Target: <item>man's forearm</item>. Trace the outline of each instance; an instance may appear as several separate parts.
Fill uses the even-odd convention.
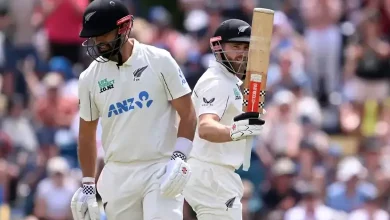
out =
[[[218,143],[228,142],[232,141],[231,137],[230,136],[230,127],[225,125],[223,125],[216,121],[210,121],[212,120],[205,122],[204,122],[199,125],[199,134],[200,138],[204,139],[211,142]]]
[[[174,151],[178,151],[182,153],[188,158],[192,149],[192,141],[193,141],[196,128],[197,121],[196,118],[195,113],[193,113],[184,118],[181,118],[179,125],[178,132],[178,137],[176,142]]]
[[[193,141],[197,123],[196,116],[194,115],[191,117],[185,118],[181,118],[180,121],[178,129],[178,137],[182,137],[187,139]]]
[[[81,135],[79,138],[78,155],[83,177],[95,177],[96,167],[97,152],[96,145],[96,138],[92,139],[87,138],[83,138]]]

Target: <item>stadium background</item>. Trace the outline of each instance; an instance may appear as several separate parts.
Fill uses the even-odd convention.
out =
[[[170,51],[180,65],[191,87],[207,67],[208,60],[214,58],[210,53],[208,41],[216,27],[226,18],[239,18],[250,22],[253,7],[264,7],[276,10],[272,46],[271,62],[268,75],[267,112],[264,133],[253,148],[252,167],[248,173],[238,171],[244,180],[245,192],[242,202],[244,219],[295,219],[304,212],[310,220],[310,212],[322,216],[332,213],[335,219],[346,219],[363,220],[370,215],[375,219],[389,219],[390,201],[390,105],[389,92],[390,60],[390,0],[382,0],[155,0],[124,0],[136,18],[132,35],[142,42],[164,48]],[[0,88],[0,219],[37,219],[63,220],[70,219],[69,200],[80,181],[80,172],[77,168],[76,142],[78,129],[77,76],[91,61],[80,46],[82,41],[78,37],[84,9],[89,0],[0,0]],[[189,207],[185,205],[185,220],[195,219]],[[100,148],[100,168],[102,164],[101,157],[103,153]],[[313,206],[313,201],[321,202]]]

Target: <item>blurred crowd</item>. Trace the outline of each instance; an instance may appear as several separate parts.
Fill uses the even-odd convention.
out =
[[[390,0],[164,0],[124,0],[135,15],[134,27],[131,34],[141,42],[168,49],[180,65],[191,87],[208,67],[209,60],[214,58],[209,48],[209,39],[219,24],[225,19],[236,18],[251,22],[253,7],[266,7],[275,10],[273,38],[271,44],[271,56],[267,82],[265,126],[263,133],[257,140],[252,152],[252,164],[249,172],[237,171],[244,180],[245,192],[242,200],[244,220],[389,220],[390,205]],[[90,0],[0,0],[0,219],[31,219],[70,220],[69,200],[80,183],[81,176],[77,159],[78,111],[77,83],[79,74],[91,61],[81,46],[82,40],[78,36],[82,22],[82,13]],[[189,206],[185,205],[185,220],[197,219]],[[99,150],[99,170],[103,166],[101,146],[97,146]]]

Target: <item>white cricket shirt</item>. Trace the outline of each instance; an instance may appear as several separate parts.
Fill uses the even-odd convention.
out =
[[[100,63],[95,61],[81,74],[79,81],[80,113],[80,117],[88,122],[100,118],[102,127],[102,143],[105,153],[105,162],[110,161],[127,163],[131,162],[153,160],[171,156],[177,138],[176,111],[169,102],[192,92],[189,87],[178,65],[168,51],[140,43],[134,39],[134,48],[131,56],[119,69],[115,62]]]
[[[230,126],[233,122],[233,118],[243,112],[242,107],[243,97],[239,87],[243,82],[230,72],[222,65],[213,60],[210,63],[209,69],[204,73],[197,83],[192,94],[192,98],[198,119],[200,115],[209,113],[218,115],[220,119],[221,124]],[[223,143],[213,143],[200,138],[197,128],[193,144],[193,148],[190,156],[199,160],[216,164],[221,165],[233,166],[237,170],[243,162],[245,149],[245,140],[235,141]]]

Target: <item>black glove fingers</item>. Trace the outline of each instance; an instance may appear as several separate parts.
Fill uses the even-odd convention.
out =
[[[264,125],[265,123],[266,122],[262,119],[249,119],[249,125]]]
[[[255,119],[259,118],[260,114],[257,112],[247,112],[243,113],[234,117],[234,121],[238,121],[250,119]]]

